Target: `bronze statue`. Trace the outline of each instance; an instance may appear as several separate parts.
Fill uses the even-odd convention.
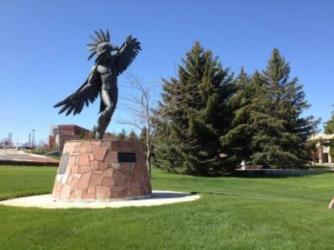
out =
[[[56,104],[54,107],[61,107],[59,114],[66,111],[66,115],[72,114],[75,115],[80,113],[85,105],[88,106],[89,104],[94,102],[99,94],[101,98],[100,111],[100,115],[98,119],[97,126],[94,127],[93,132],[94,138],[98,139],[102,139],[105,132],[109,124],[117,103],[118,96],[117,79],[118,75],[125,71],[134,59],[141,49],[140,44],[136,38],[129,36],[120,48],[111,45],[109,31],[104,32],[101,30],[95,32],[96,37],[92,36],[93,42],[89,45],[91,53],[88,60],[95,56],[96,56],[95,63],[87,79],[79,89],[62,101]]]

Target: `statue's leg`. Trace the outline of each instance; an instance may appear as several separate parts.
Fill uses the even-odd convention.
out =
[[[105,104],[105,108],[102,112],[98,120],[97,126],[94,132],[94,137],[97,139],[103,139],[103,136],[110,122],[110,121],[115,109],[117,101],[117,91],[109,91],[105,89],[101,89],[101,99],[104,104]]]

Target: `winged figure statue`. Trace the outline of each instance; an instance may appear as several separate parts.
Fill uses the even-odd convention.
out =
[[[97,97],[100,96],[100,114],[96,125],[93,130],[93,136],[97,139],[103,139],[104,134],[110,122],[116,106],[118,97],[117,77],[126,70],[135,58],[141,49],[139,40],[129,35],[121,47],[113,46],[110,42],[110,34],[108,30],[106,31],[100,30],[95,32],[95,36],[91,36],[92,42],[88,45],[91,53],[88,58],[88,61],[95,56],[95,64],[86,80],[79,89],[69,96],[55,105],[56,108],[60,108],[59,114],[64,113],[67,115],[73,114],[74,115],[78,114],[82,111],[84,106],[88,106],[89,104],[94,102]]]

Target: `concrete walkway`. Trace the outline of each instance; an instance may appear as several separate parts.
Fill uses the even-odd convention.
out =
[[[33,164],[40,165],[44,165],[42,164],[49,165],[57,165],[58,161],[50,157],[36,154],[27,153],[21,150],[11,149],[0,149],[0,163],[5,164],[26,164],[33,165]]]
[[[181,192],[169,191],[157,191],[153,191],[152,196],[148,198],[128,200],[95,201],[56,201],[50,194],[46,195],[38,195],[19,198],[12,199],[8,200],[0,201],[0,205],[12,206],[19,207],[30,207],[50,209],[56,209],[79,208],[113,208],[132,207],[151,206],[155,206],[194,201],[200,198],[200,195]]]

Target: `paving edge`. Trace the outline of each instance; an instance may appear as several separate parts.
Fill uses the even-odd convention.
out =
[[[151,197],[139,199],[125,200],[97,201],[62,201],[56,200],[52,198],[51,194],[29,196],[23,197],[0,201],[0,205],[19,207],[33,208],[54,209],[84,208],[94,209],[109,208],[136,207],[158,206],[163,205],[194,201],[200,198],[200,194],[194,194],[190,193],[182,192],[159,190],[154,190]]]

